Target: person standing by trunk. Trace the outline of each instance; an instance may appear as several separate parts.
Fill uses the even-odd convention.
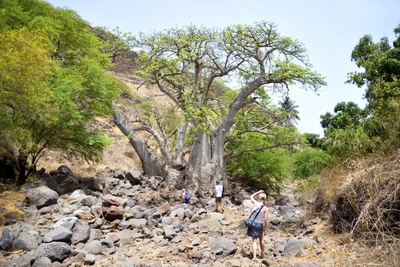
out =
[[[254,225],[249,227],[246,234],[252,238],[252,251],[253,255],[252,258],[256,260],[257,241],[258,239],[260,245],[261,253],[261,258],[264,258],[264,241],[263,239],[266,234],[268,223],[268,209],[269,208],[265,207],[266,195],[262,189],[249,197],[253,205],[251,211],[250,218],[254,220]],[[256,201],[254,197],[258,195],[259,201]]]
[[[221,211],[224,212],[224,209],[221,204],[222,204],[223,186],[224,185],[220,184],[219,180],[216,180],[215,193],[216,213],[217,211],[218,213],[219,207],[221,207]]]
[[[188,202],[189,202],[186,196],[186,192],[187,193],[185,189],[182,189],[181,201],[183,204],[183,206],[186,210],[187,206]]]

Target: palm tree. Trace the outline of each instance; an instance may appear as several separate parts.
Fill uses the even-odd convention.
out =
[[[300,106],[296,105],[295,106],[295,101],[291,100],[289,96],[287,94],[283,99],[283,101],[279,101],[280,110],[286,114],[284,119],[284,123],[289,126],[292,125],[297,124],[297,121],[300,120],[298,108]]]

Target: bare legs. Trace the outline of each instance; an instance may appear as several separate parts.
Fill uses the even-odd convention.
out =
[[[260,244],[261,254],[261,258],[264,258],[264,246],[263,235],[260,237],[253,237],[252,240],[252,249],[253,255],[252,259],[256,259],[257,242],[257,238],[258,239],[258,240]]]
[[[220,202],[216,202],[216,211],[218,212],[220,204]]]
[[[253,236],[252,241],[253,239],[252,243],[253,259],[256,259],[256,255],[257,243],[257,238],[254,238]]]
[[[221,207],[221,211],[224,212],[223,202],[221,197],[217,197],[215,201],[216,205],[216,212],[218,212]]]
[[[259,238],[260,245],[261,251],[261,257],[263,260],[264,256],[264,246],[263,235],[260,237]]]

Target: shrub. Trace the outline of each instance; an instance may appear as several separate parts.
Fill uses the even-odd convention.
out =
[[[320,173],[325,166],[326,168],[327,162],[332,158],[327,152],[316,149],[307,149],[305,150],[299,151],[292,155],[294,159],[292,174],[295,179],[306,179],[312,176]]]

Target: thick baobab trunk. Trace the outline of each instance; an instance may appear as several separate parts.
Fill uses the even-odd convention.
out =
[[[223,159],[223,146],[225,137],[223,132],[220,132],[215,135],[211,136],[203,133],[199,134],[198,137],[194,143],[186,169],[185,174],[186,179],[185,182],[185,186],[200,196],[209,196],[214,193],[215,180],[221,180],[226,190],[227,185],[226,180],[226,172],[225,163]]]
[[[150,152],[146,146],[141,140],[136,133],[129,124],[126,118],[120,112],[115,112],[113,115],[114,120],[119,129],[123,132],[125,136],[127,136],[131,144],[135,150],[139,157],[142,164],[142,168],[145,173],[150,176],[159,176],[166,177],[167,173],[165,165],[158,161],[154,154]]]

